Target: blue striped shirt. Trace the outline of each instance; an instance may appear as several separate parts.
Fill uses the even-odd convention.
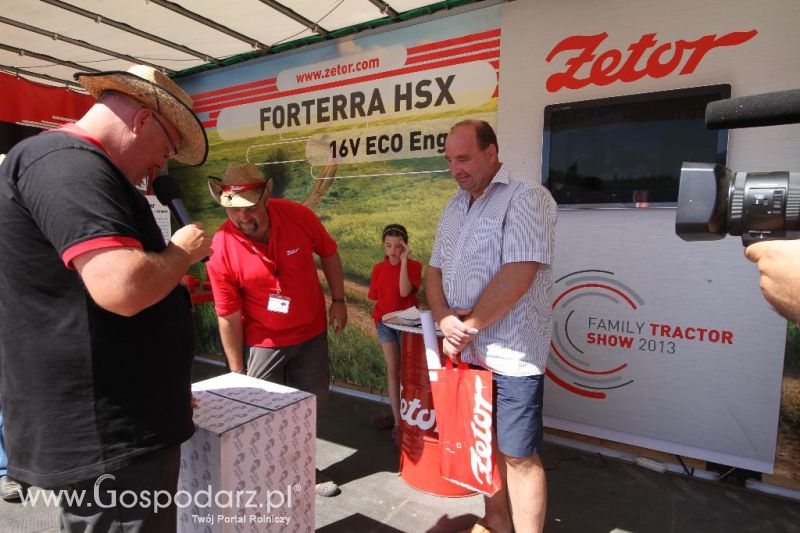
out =
[[[544,374],[550,343],[552,327],[550,292],[552,285],[551,263],[553,255],[557,214],[555,202],[549,192],[542,185],[515,180],[502,166],[480,198],[469,207],[470,193],[461,190],[448,202],[440,220],[429,265],[441,270],[444,293],[449,308],[474,308],[483,290],[505,263],[533,261],[540,264],[533,284],[504,317],[482,330],[462,354],[462,360],[488,368],[497,373],[514,376]]]

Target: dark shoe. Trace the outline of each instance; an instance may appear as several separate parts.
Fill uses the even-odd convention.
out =
[[[315,491],[317,495],[324,497],[330,497],[338,495],[340,492],[338,485],[331,479],[325,475],[317,468],[315,471],[316,482]]]
[[[0,477],[0,498],[8,502],[19,501],[23,498],[23,488],[19,482],[5,475]]]
[[[389,429],[395,427],[395,423],[394,418],[392,414],[379,414],[372,417],[371,422],[379,429]]]

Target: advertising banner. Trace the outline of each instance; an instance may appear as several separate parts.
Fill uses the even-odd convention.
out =
[[[717,242],[686,243],[673,234],[674,210],[659,210],[648,215],[640,210],[560,211],[557,241],[571,243],[559,249],[553,295],[554,325],[551,354],[548,360],[545,412],[547,426],[757,471],[772,472],[776,443],[785,325],[759,294],[757,273],[744,258],[740,239],[732,238]],[[584,227],[601,215],[610,232],[602,247]],[[659,252],[642,256],[641,242],[659,241]],[[714,247],[713,260],[701,249]],[[647,215],[648,224],[636,223]],[[651,222],[654,215],[661,223]]]
[[[267,58],[182,81],[182,85],[193,97],[195,110],[210,132],[214,132],[227,147],[241,147],[240,157],[257,164],[281,143],[302,145],[301,159],[311,168],[329,165],[350,165],[419,158],[440,158],[446,133],[458,119],[479,114],[493,122],[498,90],[500,42],[499,9],[486,9],[479,15],[468,13],[376,35],[357,38],[271,59]],[[361,168],[357,173],[367,175],[370,169]]]

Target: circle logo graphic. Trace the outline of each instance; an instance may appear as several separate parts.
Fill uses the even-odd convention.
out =
[[[553,316],[553,334],[546,374],[555,384],[573,394],[592,399],[604,399],[613,391],[629,385],[634,382],[628,370],[628,362],[637,335],[641,334],[645,323],[636,321],[636,316],[644,302],[634,290],[618,280],[612,271],[590,269],[573,272],[556,280],[554,287],[555,298],[552,304]]]

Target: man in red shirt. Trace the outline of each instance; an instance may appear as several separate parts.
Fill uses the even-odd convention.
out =
[[[284,199],[268,199],[265,178],[253,164],[230,164],[223,178],[209,178],[209,187],[216,202],[225,207],[228,218],[215,234],[212,245],[214,252],[207,264],[208,277],[211,282],[222,344],[231,370],[313,393],[317,396],[318,409],[323,409],[327,401],[329,384],[329,362],[326,325],[331,325],[338,334],[347,323],[342,264],[336,244],[313,212],[303,205]],[[332,301],[326,323],[325,301],[314,261],[314,254],[318,256],[331,293]],[[321,478],[317,470],[317,493],[324,496],[334,496],[339,490],[331,480]]]

